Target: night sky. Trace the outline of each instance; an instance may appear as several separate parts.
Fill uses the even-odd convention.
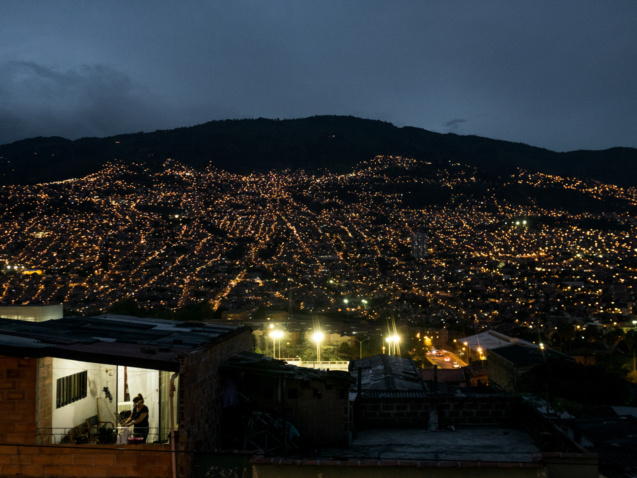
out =
[[[631,146],[637,141],[637,0],[466,1],[297,1],[109,1],[43,2],[3,1],[0,7],[0,144],[34,136],[61,136],[72,139],[187,126],[223,118],[294,118],[330,114],[359,116],[441,132],[471,134],[531,144],[558,151]]]

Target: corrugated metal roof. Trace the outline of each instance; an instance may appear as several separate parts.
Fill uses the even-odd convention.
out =
[[[479,348],[483,350],[492,349],[509,345],[518,344],[524,346],[540,349],[537,345],[521,339],[507,336],[495,331],[487,331],[475,335],[466,337],[458,340],[459,343],[466,343],[468,347],[475,351]]]
[[[525,366],[542,363],[550,359],[560,359],[572,361],[574,360],[568,356],[549,349],[545,350],[518,345],[508,345],[508,346],[492,349],[489,352],[500,356],[517,366]]]
[[[637,417],[637,407],[612,406],[612,408],[615,412],[617,416],[631,416]]]
[[[0,342],[3,346],[2,355],[38,357],[50,356],[112,364],[133,365],[142,368],[152,368],[164,370],[178,370],[177,356],[191,351],[213,340],[238,329],[236,326],[209,325],[197,322],[183,322],[158,319],[111,315],[104,315],[95,317],[71,317],[38,323],[7,319],[0,319]]]
[[[415,363],[410,359],[381,354],[361,359],[350,362],[350,372],[356,380],[358,376],[358,369],[362,369],[361,385],[362,390],[410,390],[423,391],[424,387],[421,375]]]

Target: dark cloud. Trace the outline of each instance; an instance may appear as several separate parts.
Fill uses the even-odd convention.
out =
[[[443,132],[447,130],[527,143],[556,150],[595,149],[632,144],[637,138],[637,63],[633,49],[637,42],[637,1],[563,0],[559,2],[507,0],[437,2],[365,0],[306,2],[291,0],[208,2],[185,0],[178,2],[99,0],[88,2],[62,0],[39,4],[37,9],[24,2],[5,2],[0,20],[0,109],[0,142],[26,136],[55,134],[71,137],[179,127],[221,118],[262,117],[296,118],[320,114],[348,114]],[[449,118],[471,120],[450,124]]]
[[[177,117],[192,124],[193,118],[205,116],[211,119],[217,119],[236,116],[230,109],[206,108],[205,113],[196,107],[186,108],[177,108],[142,85],[135,82],[130,76],[107,65],[83,65],[75,69],[62,69],[32,62],[10,61],[0,65],[0,144],[32,136],[61,136],[73,139],[90,136],[102,136],[175,127],[172,117]]]
[[[444,123],[444,126],[448,128],[457,128],[459,124],[466,123],[467,121],[466,119],[458,118],[459,119],[454,119]]]

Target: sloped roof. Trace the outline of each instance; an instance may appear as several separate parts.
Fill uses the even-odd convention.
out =
[[[541,363],[549,359],[561,359],[573,361],[571,357],[549,349],[543,350],[539,348],[516,345],[509,345],[507,346],[489,350],[489,353],[497,354],[518,367],[522,367]]]
[[[170,371],[179,371],[178,356],[192,351],[216,339],[224,338],[240,328],[232,326],[209,325],[199,322],[187,322],[113,315],[102,315],[94,317],[71,317],[43,322],[30,322],[8,319],[0,319],[0,343],[3,355],[40,358],[48,356],[116,365],[124,365]]]
[[[374,356],[352,361],[349,368],[352,375],[356,380],[358,376],[358,369],[362,369],[361,385],[363,391],[372,390],[404,390],[426,391],[420,372],[413,360],[394,356],[390,356],[383,354],[379,354]]]
[[[539,349],[537,345],[521,339],[507,336],[501,333],[491,330],[463,338],[458,340],[459,343],[467,343],[467,346],[473,350],[480,348],[483,350],[498,348],[503,346],[516,344]]]

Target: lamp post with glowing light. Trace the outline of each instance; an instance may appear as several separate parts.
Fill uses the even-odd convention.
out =
[[[320,345],[325,335],[321,332],[317,332],[313,334],[312,338],[317,344],[317,362],[321,361],[320,360]]]
[[[282,331],[275,330],[271,332],[270,332],[269,336],[273,339],[273,344],[274,350],[273,357],[276,358],[276,339],[280,339],[284,336]],[[279,344],[279,355],[281,354],[280,347],[280,341]]]
[[[397,345],[400,340],[399,336],[398,335],[394,335],[386,338],[387,343],[388,341],[389,347],[389,355],[395,355],[397,352]]]

